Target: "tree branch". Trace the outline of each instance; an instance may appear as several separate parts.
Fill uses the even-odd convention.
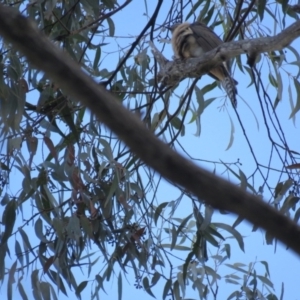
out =
[[[218,209],[230,211],[241,216],[256,225],[267,230],[273,235],[300,255],[300,228],[292,221],[258,198],[242,190],[238,187],[197,166],[172,150],[149,131],[136,116],[128,111],[109,93],[99,86],[88,76],[83,72],[78,64],[73,61],[59,49],[54,46],[45,36],[40,33],[32,23],[13,9],[0,5],[0,34],[26,55],[30,61],[45,72],[73,97],[79,99],[97,115],[99,119],[121,138],[142,160],[165,177],[190,191],[200,199],[204,199],[206,203]],[[281,45],[286,45],[286,41]]]
[[[242,54],[248,54],[252,61],[254,61],[253,57],[260,53],[283,49],[285,47],[298,37],[300,36],[300,19],[277,35],[272,37],[267,37],[224,43],[213,50],[208,52],[197,58],[192,58],[184,60],[178,59],[174,61],[168,61],[156,48],[152,42],[149,42],[155,57],[158,61],[160,66],[160,70],[157,76],[158,82],[161,82],[163,86],[173,86],[185,78],[196,78],[207,73],[211,69],[222,62]]]

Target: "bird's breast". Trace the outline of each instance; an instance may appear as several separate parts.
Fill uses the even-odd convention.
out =
[[[193,34],[189,34],[185,33],[186,34],[178,35],[176,40],[175,41],[175,47],[174,51],[179,58],[185,58],[196,57],[200,56],[205,52],[202,48],[197,42]]]

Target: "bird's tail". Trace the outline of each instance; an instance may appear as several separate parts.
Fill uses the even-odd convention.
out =
[[[237,106],[237,101],[236,97],[237,93],[236,85],[237,83],[232,77],[228,76],[226,76],[221,82],[222,85],[227,94],[230,99],[233,106],[235,109]]]

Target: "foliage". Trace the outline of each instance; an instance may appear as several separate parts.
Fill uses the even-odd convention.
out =
[[[146,293],[155,298],[183,299],[193,288],[196,299],[217,299],[220,282],[233,284],[232,292],[226,295],[226,299],[280,299],[280,294],[276,295],[270,276],[268,261],[256,261],[249,264],[228,262],[237,253],[236,244],[244,252],[244,239],[237,227],[242,220],[238,218],[233,224],[212,221],[215,211],[180,187],[170,185],[165,188],[161,178],[146,166],[84,107],[80,105],[60,88],[60,83],[53,81],[33,66],[15,49],[2,41],[0,72],[1,164],[2,230],[0,252],[0,278],[5,284],[8,300],[17,292],[24,300],[32,297],[24,284],[30,279],[34,299],[58,299],[58,293],[80,297],[89,289],[90,297],[98,299],[102,293],[109,293],[106,281],[117,277],[118,294],[121,299],[125,277],[134,275],[136,288],[143,288]],[[280,120],[277,115],[281,102],[290,106],[289,119],[295,124],[300,105],[299,54],[291,44],[285,51],[273,51],[259,56],[255,69],[250,69],[240,56],[235,59],[233,66],[248,82],[248,87],[254,87],[259,104],[255,109],[245,100],[248,115],[253,116],[253,123],[267,132],[268,157],[261,159],[259,149],[254,149],[243,119],[237,110],[237,119],[233,121],[227,102],[222,102],[220,112],[227,113],[231,128],[226,151],[234,146],[236,126],[244,132],[247,150],[255,165],[254,171],[246,175],[238,158],[235,163],[227,163],[202,157],[192,158],[183,142],[190,129],[196,127],[196,135],[201,136],[208,109],[219,100],[216,96],[220,91],[216,82],[198,85],[198,80],[182,82],[178,87],[170,88],[162,92],[155,81],[156,64],[148,50],[147,41],[154,40],[165,52],[171,35],[164,27],[175,22],[201,20],[219,32],[223,32],[226,41],[252,38],[274,34],[299,17],[286,1],[269,4],[265,1],[239,1],[236,6],[233,1],[173,1],[170,7],[164,6],[162,0],[155,3],[136,1],[97,0],[43,1],[15,1],[7,0],[6,4],[14,7],[35,22],[40,30],[77,62],[85,72],[116,96],[123,105],[139,116],[150,130],[175,149],[184,149],[192,160],[205,162],[219,174],[225,173],[242,188],[263,197],[278,210],[298,221],[300,215],[299,204],[299,167],[296,163],[298,153],[290,147]],[[128,15],[132,10],[145,13],[138,28],[132,28]],[[74,275],[75,269],[85,274],[80,282]],[[178,193],[177,200],[170,200],[165,194]],[[188,208],[186,216],[180,210],[183,201]],[[245,89],[239,91],[241,99],[247,97]],[[125,28],[126,36],[117,35],[118,31]],[[275,241],[266,233],[267,244]],[[163,194],[158,192],[163,185]]]

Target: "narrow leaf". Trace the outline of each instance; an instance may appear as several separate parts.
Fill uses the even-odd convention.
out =
[[[115,32],[115,27],[114,23],[111,18],[110,19],[109,17],[105,19],[107,20],[109,27],[109,34],[112,38],[114,36]]]
[[[150,288],[149,281],[148,277],[144,277],[143,280],[143,285],[147,293],[154,298],[156,298],[152,292]]]
[[[296,113],[300,110],[300,84],[297,79],[294,79],[294,84],[296,89],[297,95],[296,105],[295,105],[289,118],[290,118],[290,119],[294,117]]]
[[[265,0],[258,0],[257,8],[259,16],[260,16],[260,20],[262,21],[263,19],[265,10],[266,4],[267,1]]]
[[[5,224],[5,230],[2,236],[1,241],[1,245],[4,245],[10,237],[13,230],[14,225],[16,216],[16,212],[15,211],[16,205],[15,200],[10,200],[6,206],[4,211],[3,213],[2,222],[4,226]]]
[[[13,283],[15,283],[14,275],[16,270],[17,263],[17,259],[13,264],[10,270],[9,269],[9,273],[7,285],[7,298],[8,300],[12,300],[12,287]]]
[[[172,284],[172,282],[169,278],[166,282],[165,287],[164,285],[163,295],[162,299],[164,300],[169,294],[170,289]]]
[[[229,119],[230,119],[231,129],[230,138],[227,148],[224,150],[226,151],[230,149],[233,143],[234,139],[235,128],[232,120],[230,116]]]
[[[79,297],[80,297],[80,293],[84,290],[87,285],[88,281],[82,281],[78,286],[75,292],[76,296]]]
[[[118,299],[121,300],[122,298],[122,276],[120,271],[118,278]]]
[[[236,230],[229,225],[222,223],[212,223],[212,225],[217,226],[215,227],[221,228],[227,231],[232,234],[232,235],[237,241],[241,250],[244,252],[244,244],[242,235]]]

